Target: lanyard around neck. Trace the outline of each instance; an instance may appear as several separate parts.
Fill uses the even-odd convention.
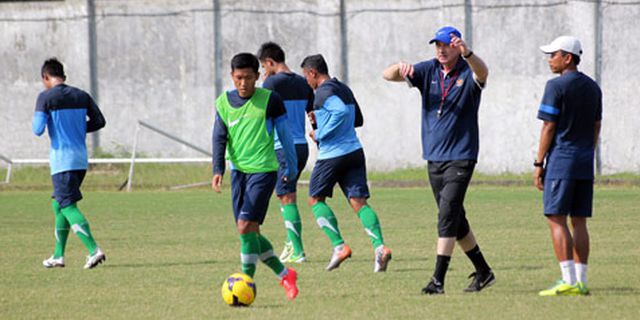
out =
[[[441,102],[437,112],[438,119],[442,115],[442,111],[446,97],[447,97],[458,75],[458,71],[457,69],[451,78],[450,76],[450,81],[446,89],[445,90],[444,83],[444,74],[442,70],[439,70],[438,74],[439,74],[440,85],[441,89]]]

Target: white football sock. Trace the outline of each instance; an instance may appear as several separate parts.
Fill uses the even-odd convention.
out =
[[[576,275],[577,281],[578,281],[582,282],[586,287],[587,285],[587,276],[588,264],[576,263],[575,265]]]
[[[570,285],[575,285],[576,283],[576,270],[574,262],[574,260],[568,260],[564,261],[561,261],[559,264],[561,269],[563,281],[566,283]]]

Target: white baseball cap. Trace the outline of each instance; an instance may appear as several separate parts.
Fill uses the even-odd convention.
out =
[[[580,41],[576,38],[571,36],[560,36],[547,45],[541,46],[539,49],[545,53],[552,53],[561,50],[565,52],[574,54],[580,56],[582,53],[582,49]]]

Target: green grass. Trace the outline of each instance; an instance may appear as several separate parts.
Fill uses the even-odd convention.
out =
[[[295,302],[287,302],[276,278],[265,265],[259,265],[256,277],[259,297],[251,307],[238,309],[227,307],[220,298],[220,286],[226,276],[239,270],[239,242],[230,212],[229,189],[220,196],[206,190],[171,192],[143,191],[131,193],[87,191],[80,207],[89,219],[93,232],[108,257],[106,263],[93,270],[83,270],[85,250],[77,237],[70,235],[64,269],[45,270],[40,262],[50,255],[53,247],[53,216],[50,209],[47,191],[0,191],[0,205],[3,222],[0,226],[0,318],[197,319],[209,318],[226,319],[436,319],[602,319],[636,319],[640,308],[640,282],[639,261],[640,216],[636,213],[640,200],[640,188],[614,187],[596,187],[595,216],[590,222],[592,249],[589,273],[592,295],[588,297],[541,298],[536,295],[559,277],[559,268],[553,255],[547,227],[541,213],[541,194],[529,187],[471,186],[466,203],[469,218],[485,255],[497,274],[496,286],[478,294],[462,293],[473,266],[457,248],[447,275],[446,295],[433,297],[419,294],[433,270],[436,233],[435,203],[427,189],[373,189],[371,203],[380,216],[387,245],[394,251],[394,257],[386,274],[373,274],[372,249],[359,221],[340,197],[329,201],[338,217],[343,235],[354,251],[353,258],[333,272],[323,271],[331,252],[329,242],[316,225],[308,209],[301,205],[308,263],[298,265],[300,296]],[[280,252],[284,238],[282,222],[274,200],[262,231]]]

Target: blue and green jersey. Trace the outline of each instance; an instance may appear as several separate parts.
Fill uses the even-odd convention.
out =
[[[105,126],[106,122],[100,110],[89,94],[77,88],[64,84],[60,84],[39,94],[32,123],[32,131],[38,136],[42,135],[46,128],[51,141],[50,158],[50,167],[51,175],[62,172],[74,170],[86,170],[88,166],[88,159],[85,139],[86,133],[96,131]]]

